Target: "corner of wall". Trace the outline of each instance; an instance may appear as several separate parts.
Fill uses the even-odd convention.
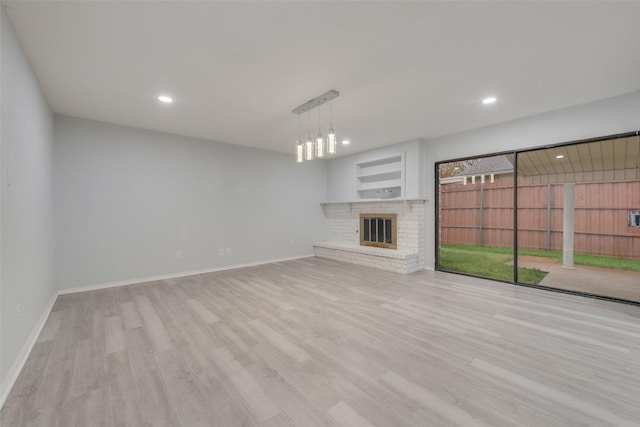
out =
[[[45,99],[33,70],[21,47],[6,11],[0,7],[0,92],[0,121],[0,159],[1,167],[0,190],[0,299],[2,306],[0,321],[0,397],[4,399],[23,365],[55,299],[56,293],[53,281],[52,176],[52,113]]]

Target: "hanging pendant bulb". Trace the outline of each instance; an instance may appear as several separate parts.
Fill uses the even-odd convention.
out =
[[[314,143],[310,133],[310,114],[308,111],[308,135],[305,144],[305,160],[313,160],[314,158]]]
[[[323,136],[321,132],[321,126],[320,107],[318,107],[318,132],[315,143],[315,154],[317,158],[322,158],[325,156],[326,152],[325,142]]]
[[[302,163],[304,160],[304,144],[302,143],[301,130],[301,125],[300,114],[298,114],[298,138],[295,145],[296,161],[298,163]]]
[[[299,140],[298,140],[295,145],[296,149],[296,162],[301,164],[304,160],[304,144]]]
[[[317,158],[321,158],[325,157],[326,151],[325,146],[325,142],[321,133],[318,133],[315,144],[316,151],[315,154]]]
[[[313,160],[314,158],[314,143],[310,136],[308,137],[304,145],[304,160]]]
[[[334,129],[333,130],[332,115],[332,111],[333,99],[330,102],[330,128],[329,132],[327,136],[327,153],[330,155],[336,154],[337,150],[337,141]]]
[[[335,133],[333,129],[329,129],[329,133],[327,136],[327,153],[330,155],[336,154],[337,150],[337,142]]]

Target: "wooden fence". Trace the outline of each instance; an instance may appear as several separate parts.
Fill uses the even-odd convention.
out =
[[[628,222],[628,212],[640,210],[640,182],[617,182],[613,183],[591,183],[575,184],[574,253],[592,254],[635,259],[640,259],[640,227],[629,227]],[[440,240],[442,244],[458,244],[503,247],[513,247],[513,180],[505,179],[493,183],[459,184],[441,185],[440,190]],[[562,251],[563,203],[563,184],[518,186],[518,248]]]

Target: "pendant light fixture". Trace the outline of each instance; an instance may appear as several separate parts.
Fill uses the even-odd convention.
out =
[[[339,95],[339,91],[331,90],[321,95],[308,101],[292,110],[293,113],[298,115],[299,123],[300,128],[300,115],[306,112],[308,116],[308,128],[307,137],[304,143],[302,143],[300,130],[298,131],[299,138],[295,145],[296,149],[296,162],[300,163],[305,160],[312,160],[315,158],[323,158],[327,155],[336,154],[337,149],[336,136],[333,129],[332,118],[332,104],[331,102],[330,127],[326,140],[323,136],[320,109],[318,109],[318,133],[314,141],[311,136],[310,115],[310,110],[320,106],[328,101],[331,101]]]

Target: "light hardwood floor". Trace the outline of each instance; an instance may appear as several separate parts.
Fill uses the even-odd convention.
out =
[[[59,297],[26,365],[1,412],[1,426],[383,426],[640,426],[640,307],[590,299],[442,273],[424,272],[402,275],[316,258],[306,259]]]

